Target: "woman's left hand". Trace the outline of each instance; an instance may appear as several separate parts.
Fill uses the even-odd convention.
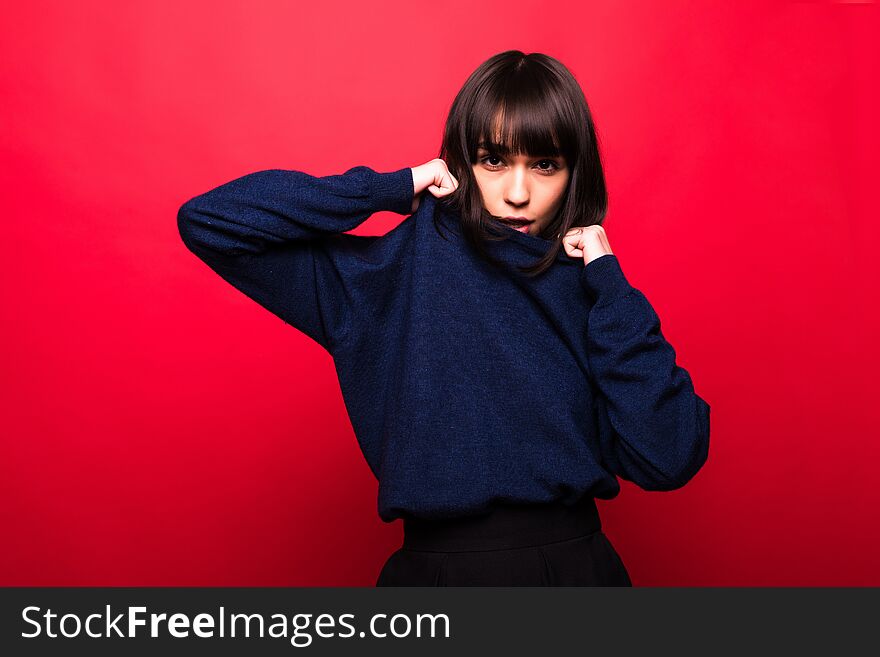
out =
[[[585,266],[597,258],[607,254],[613,254],[604,229],[600,224],[583,227],[572,227],[563,238],[562,243],[567,255],[574,257],[583,257]]]

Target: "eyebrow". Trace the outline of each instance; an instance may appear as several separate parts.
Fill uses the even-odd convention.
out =
[[[491,141],[482,141],[478,143],[478,148],[503,155],[510,155],[510,150],[506,147]],[[557,152],[558,153],[553,153],[533,155],[532,157],[546,157],[557,158],[561,157],[561,153]]]
[[[491,141],[482,141],[478,143],[478,148],[490,151],[504,154],[508,154],[509,150],[506,147]]]

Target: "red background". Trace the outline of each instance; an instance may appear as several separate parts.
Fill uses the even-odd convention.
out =
[[[446,2],[430,7],[404,0],[384,3],[154,2],[5,3],[0,52],[3,206],[0,506],[0,585],[372,585],[385,559],[403,539],[401,523],[384,524],[375,512],[377,487],[351,431],[329,354],[221,280],[185,249],[177,232],[176,211],[186,199],[253,170],[288,167],[326,176],[363,163],[384,172],[435,158],[450,102],[468,74],[490,55],[511,48],[549,53],[568,65],[584,88],[599,130],[610,194],[606,233],[631,282],[653,301],[667,338],[713,412],[709,462],[685,489],[647,494],[626,481],[617,499],[599,502],[605,530],[639,585],[880,585],[876,376],[878,203],[872,190],[878,170],[878,6],[870,3],[709,3]],[[353,232],[383,234],[402,218],[382,212]]]

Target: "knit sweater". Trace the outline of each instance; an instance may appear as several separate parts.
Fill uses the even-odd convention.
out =
[[[378,515],[386,523],[406,515],[437,518],[481,514],[494,502],[573,502],[586,495],[609,500],[620,492],[618,476],[648,491],[672,490],[687,484],[708,458],[710,406],[696,394],[689,373],[677,364],[674,350],[661,333],[659,318],[644,294],[629,283],[615,254],[602,255],[587,264],[560,251],[550,269],[534,279],[490,265],[463,238],[458,217],[426,191],[413,214],[414,184],[410,167],[383,174],[359,165],[340,174],[317,177],[298,171],[274,169],[250,173],[186,201],[178,212],[178,228],[185,246],[234,287],[326,349],[333,358],[345,406],[362,453],[378,482]],[[552,242],[499,224],[508,239],[486,243],[490,253],[508,265],[532,264]],[[382,237],[345,234],[380,210],[409,216]]]

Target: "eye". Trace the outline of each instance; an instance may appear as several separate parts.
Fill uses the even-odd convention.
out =
[[[544,175],[552,175],[562,167],[555,161],[550,159],[542,159],[537,163],[538,165],[545,164],[551,165],[547,168],[538,166],[538,170]],[[500,165],[490,163],[489,160],[502,160],[499,156],[492,154],[482,157],[480,162],[487,166],[491,171],[500,167]]]
[[[540,161],[539,164],[543,163],[547,163],[552,166],[547,169],[541,169],[542,171],[546,171],[551,173],[556,171],[560,169],[560,167],[556,161],[552,160],[545,159]]]

